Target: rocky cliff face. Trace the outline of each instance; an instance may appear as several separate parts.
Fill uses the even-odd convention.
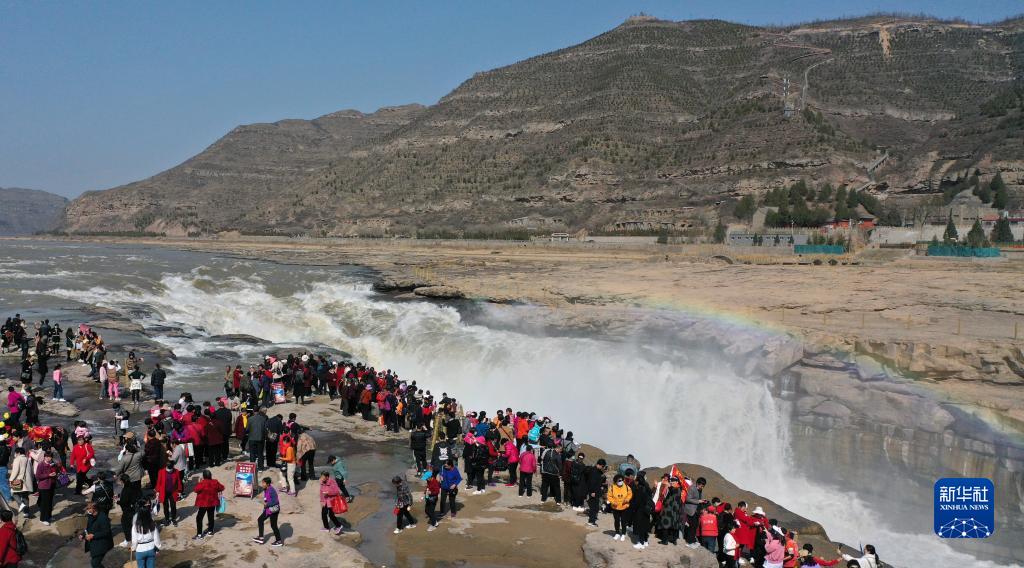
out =
[[[270,124],[256,124],[237,127],[201,153],[182,164],[148,179],[105,191],[87,193],[72,203],[66,215],[68,229],[73,232],[165,232],[172,235],[183,235],[189,232],[211,232],[223,229],[239,229],[253,234],[283,227],[289,211],[297,207],[295,202],[282,202],[280,198],[287,188],[298,183],[353,148],[404,125],[423,110],[418,104],[385,109],[370,114],[344,110],[312,120],[286,120]]]
[[[932,346],[894,343],[859,344],[822,348],[790,336],[761,331],[723,330],[712,322],[698,322],[675,335],[681,345],[724,352],[738,372],[767,379],[790,416],[790,436],[794,466],[809,477],[847,488],[862,497],[879,515],[914,532],[930,533],[933,483],[941,477],[988,477],[994,481],[1000,528],[989,540],[965,543],[962,547],[982,556],[1015,563],[1024,561],[1018,538],[1024,528],[1024,519],[1020,507],[1024,477],[1024,444],[1021,437],[1021,398],[1007,393],[1007,385],[1024,386],[1024,379],[1011,369],[1022,364],[1020,353],[1007,353],[1003,369],[980,373],[972,357],[1000,358],[995,354],[980,355],[971,350],[956,351]],[[940,390],[934,386],[938,380],[945,381]],[[910,370],[910,361],[919,368]]]
[[[672,208],[707,205],[711,217],[720,201],[804,178],[916,195],[938,191],[935,173],[983,166],[985,174],[1010,168],[1020,146],[1024,105],[1019,96],[1024,28],[1018,21],[982,26],[926,20],[867,18],[787,28],[762,28],[717,21],[669,22],[638,17],[584,43],[475,75],[431,107],[239,128],[195,158],[154,178],[83,198],[69,209],[68,223],[74,230],[89,231],[105,225],[89,211],[102,204],[119,226],[140,230],[168,229],[207,231],[258,227],[317,235],[407,234],[428,229],[499,227],[524,215],[553,219],[568,228],[601,228],[650,218],[654,211],[678,228],[684,223]]]
[[[0,236],[30,235],[40,231],[47,231],[57,228],[62,219],[63,211],[69,200],[61,196],[44,191],[18,188],[0,188]]]

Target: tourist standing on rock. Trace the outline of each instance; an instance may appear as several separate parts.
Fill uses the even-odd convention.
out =
[[[163,400],[164,398],[163,390],[166,377],[166,371],[161,368],[159,364],[155,364],[154,369],[150,377],[151,385],[153,389],[153,395],[155,400]]]
[[[719,562],[723,568],[737,568],[741,550],[740,546],[736,538],[736,534],[739,529],[739,522],[734,520],[731,524],[728,531],[724,534],[722,548],[718,555]]]
[[[283,480],[282,487],[286,492],[287,495],[293,496],[297,495],[297,490],[295,481],[296,467],[296,451],[291,435],[286,433],[282,435],[279,441],[280,451],[280,458],[285,467],[283,474]]]
[[[263,544],[267,541],[264,537],[264,523],[269,520],[275,539],[270,545],[274,547],[279,547],[284,545],[278,525],[278,517],[281,509],[278,495],[273,486],[271,478],[265,476],[261,481],[263,492],[262,496],[263,502],[263,510],[257,520],[258,524],[258,536],[251,539],[258,544]]]
[[[765,556],[763,564],[764,568],[783,568],[785,556],[785,543],[782,537],[769,527],[762,527],[761,530],[763,532],[765,540]]]
[[[532,497],[533,491],[533,486],[532,482],[533,476],[537,469],[537,459],[530,444],[524,445],[519,457],[519,496],[522,497],[525,493],[527,497]]]
[[[113,548],[113,535],[110,521],[107,512],[90,502],[86,507],[87,519],[87,526],[82,537],[86,542],[86,548],[90,556],[91,568],[103,568],[103,557]]]
[[[647,547],[651,524],[651,515],[654,505],[653,493],[646,479],[646,472],[639,471],[632,487],[633,492],[630,509],[633,514],[632,524],[636,542],[633,547],[639,550]]]
[[[328,458],[327,464],[332,467],[330,472],[340,491],[347,501],[351,503],[354,499],[349,493],[346,487],[345,483],[348,473],[343,459],[337,456],[330,455]]]
[[[151,511],[147,502],[142,502],[131,528],[131,550],[134,552],[138,568],[155,568],[156,557],[162,544],[160,538],[158,528],[152,517]]]
[[[421,423],[416,426],[414,431],[410,435],[410,447],[413,451],[416,462],[417,473],[417,477],[421,476],[428,469],[426,457],[427,446],[430,438],[430,434],[427,430],[426,425]]]
[[[179,496],[183,490],[182,482],[182,478],[179,471],[174,468],[172,462],[168,462],[165,468],[161,470],[158,476],[156,491],[158,497],[158,501],[163,509],[164,515],[164,525],[172,524],[176,527],[178,523],[177,509],[176,504]]]
[[[29,504],[28,498],[35,490],[34,479],[31,462],[26,452],[25,448],[18,446],[14,448],[14,457],[9,475],[9,483],[11,488],[14,501],[18,503],[18,514],[26,510],[26,517],[31,517],[27,511]]]
[[[65,401],[63,387],[63,376],[62,365],[58,363],[54,369],[52,378],[54,384],[53,386],[52,401]]]
[[[416,528],[416,519],[411,515],[410,510],[413,500],[408,484],[403,480],[401,476],[396,476],[392,478],[392,483],[396,490],[396,504],[395,508],[396,520],[396,528],[393,534],[399,534],[406,528]]]
[[[193,539],[198,540],[214,534],[215,530],[215,509],[220,505],[220,495],[225,489],[221,483],[213,478],[210,470],[203,470],[201,479],[196,485],[193,490],[195,494],[196,520],[197,531]],[[208,519],[206,531],[203,527],[203,519],[204,515]]]
[[[57,478],[60,468],[54,462],[53,454],[50,451],[44,450],[42,462],[38,464],[35,471],[35,475],[39,496],[37,500],[37,505],[40,512],[40,520],[43,525],[50,525],[57,485]]]
[[[132,523],[137,511],[137,505],[142,496],[141,489],[136,485],[131,483],[127,475],[121,475],[120,480],[122,488],[118,498],[118,503],[121,509],[121,519],[122,535],[125,540],[121,546],[128,546],[132,531]]]
[[[143,380],[146,376],[137,365],[129,375],[129,388],[134,410],[138,410],[141,403],[141,397]]]
[[[717,552],[717,548],[719,532],[719,520],[713,507],[704,507],[698,515],[698,537],[700,542],[707,550],[713,554]]]
[[[443,517],[449,510],[452,518],[456,518],[457,510],[456,499],[459,485],[462,481],[462,477],[455,465],[453,459],[448,459],[441,469],[440,492],[440,516]]]
[[[606,495],[607,500],[611,508],[614,522],[615,540],[626,541],[626,524],[625,516],[633,495],[632,489],[625,484],[624,477],[620,474],[616,474],[613,479],[613,484],[609,486]]]
[[[324,531],[330,531],[332,526],[328,524],[328,520],[333,526],[334,533],[339,536],[342,532],[342,525],[335,512],[336,504],[336,500],[343,499],[340,488],[336,482],[328,471],[323,471],[320,476],[319,497],[321,508],[321,517]]]
[[[601,498],[605,491],[604,487],[606,483],[604,475],[608,468],[605,458],[597,459],[596,465],[587,468],[586,474],[588,518],[588,523],[592,526],[597,526],[597,520]]]
[[[260,407],[255,414],[250,415],[247,422],[246,434],[249,446],[249,455],[250,461],[257,464],[257,470],[264,470],[264,450],[267,420],[265,408]]]
[[[700,508],[708,503],[703,496],[703,490],[706,485],[706,479],[703,477],[698,477],[693,486],[690,487],[686,494],[686,498],[684,506],[684,510],[686,517],[686,528],[684,532],[684,538],[691,548],[695,548],[698,546],[697,541],[698,513]]]
[[[560,479],[560,475],[562,468],[562,448],[559,446],[554,448],[548,447],[543,449],[540,460],[541,478],[541,501],[545,503],[549,496],[553,498],[556,504],[561,504],[562,500]]]
[[[314,464],[317,447],[315,439],[304,429],[299,434],[296,448],[296,452],[299,460],[299,474],[301,481],[313,480],[315,477],[315,468]]]
[[[658,520],[657,529],[660,544],[665,545],[670,543],[675,545],[679,535],[684,528],[685,521],[683,508],[681,481],[678,477],[670,477],[664,494],[661,499],[661,509]]]
[[[436,469],[431,472],[429,479],[427,479],[424,493],[425,509],[425,514],[428,520],[428,532],[435,530],[438,524],[441,514],[434,514],[437,510],[439,498],[441,491],[441,481],[442,475],[440,470]]]
[[[747,503],[741,500],[737,505],[734,514],[734,518],[740,524],[740,528],[736,532],[735,537],[737,542],[741,548],[741,555],[749,560],[752,556],[755,543],[757,520],[747,513]]]

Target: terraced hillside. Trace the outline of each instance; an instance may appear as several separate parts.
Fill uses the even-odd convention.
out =
[[[871,187],[883,197],[937,193],[940,180],[977,167],[984,178],[1001,169],[1008,184],[1021,184],[1022,99],[1019,95],[1024,67],[1024,26],[1019,20],[988,26],[922,20],[867,18],[784,28],[761,28],[716,21],[668,22],[638,17],[587,42],[473,76],[435,105],[406,115],[408,119],[336,154],[331,161],[300,180],[297,175],[273,186],[275,200],[250,203],[233,217],[196,212],[192,217],[173,217],[189,230],[213,231],[266,224],[276,230],[331,234],[408,234],[460,229],[497,230],[524,216],[570,230],[634,227],[649,219],[678,229],[712,222],[737,195],[764,191],[796,179]],[[137,228],[156,227],[154,219],[169,220],[164,203],[168,182],[149,183],[151,203],[124,218]],[[196,194],[217,189],[209,185],[191,188]],[[77,230],[86,226],[68,218]]]
[[[181,235],[211,227],[236,227],[257,232],[281,222],[273,213],[278,198],[287,188],[301,183],[304,178],[326,166],[331,160],[364,143],[406,123],[424,109],[418,105],[385,108],[369,115],[353,110],[341,111],[310,120],[285,120],[270,124],[251,124],[237,127],[199,154],[177,166],[150,178],[106,191],[85,193],[68,207],[65,227],[71,232],[164,232]],[[239,219],[252,209],[270,213],[250,225],[238,225]]]

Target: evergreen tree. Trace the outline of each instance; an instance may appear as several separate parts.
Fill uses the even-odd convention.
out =
[[[723,243],[727,237],[726,228],[722,223],[720,219],[714,231],[714,241],[717,243]]]
[[[989,188],[992,194],[992,206],[997,209],[1002,210],[1006,209],[1008,202],[1008,194],[1006,186],[1001,176],[1001,173],[997,173],[990,183]]]
[[[934,246],[938,246],[940,244],[937,237],[933,235],[930,245]]]
[[[993,228],[990,239],[994,243],[1010,243],[1014,242],[1014,238],[1008,218],[1004,217],[1000,217]]]
[[[975,221],[966,238],[966,242],[969,247],[977,248],[986,247],[989,245],[979,219]]]
[[[943,240],[945,244],[954,244],[959,241],[959,237],[957,229],[952,219],[951,212],[943,235]]]
[[[737,203],[734,209],[734,214],[738,219],[745,220],[750,220],[756,209],[756,205],[754,199],[751,195],[744,195]]]
[[[830,184],[826,183],[820,190],[818,194],[817,201],[820,203],[827,203],[831,202],[832,198],[833,189]]]

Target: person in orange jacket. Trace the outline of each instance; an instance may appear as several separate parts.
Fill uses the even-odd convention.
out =
[[[281,487],[286,490],[286,494],[294,496],[297,492],[294,479],[296,471],[296,452],[294,440],[290,434],[283,434],[280,439],[280,443],[279,452],[281,461],[285,464],[285,481]]]
[[[700,512],[698,518],[698,536],[701,543],[707,550],[713,554],[717,552],[718,536],[719,532],[718,521],[718,517],[716,513],[716,507],[709,505]]]

